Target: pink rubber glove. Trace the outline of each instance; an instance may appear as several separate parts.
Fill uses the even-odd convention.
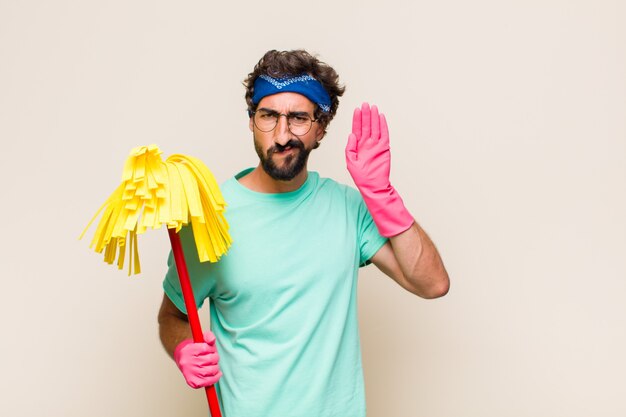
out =
[[[179,343],[174,352],[174,359],[182,373],[188,385],[194,388],[206,387],[215,384],[222,375],[218,364],[219,356],[215,344],[215,336],[211,331],[207,331],[203,333],[205,343],[194,343],[192,339],[187,339]]]
[[[345,151],[347,167],[368,208],[381,235],[391,237],[399,234],[410,228],[415,220],[405,207],[401,198],[397,192],[391,185],[389,180],[390,168],[390,153],[388,128],[384,114],[379,114],[376,105],[370,109],[369,103],[363,103],[361,109],[356,108],[353,117],[352,132],[349,136]]]

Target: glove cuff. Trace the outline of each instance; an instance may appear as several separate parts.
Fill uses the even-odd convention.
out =
[[[179,364],[181,352],[183,348],[190,344],[194,343],[192,339],[185,339],[177,345],[174,351],[174,359],[177,364]]]
[[[411,227],[415,220],[406,208],[401,197],[394,188],[390,186],[384,193],[369,193],[361,191],[364,200],[381,235],[385,237],[393,237],[405,231]]]

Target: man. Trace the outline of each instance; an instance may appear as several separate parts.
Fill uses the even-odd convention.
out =
[[[199,306],[209,297],[212,332],[205,332],[205,343],[192,343],[174,262],[170,255],[169,270],[164,281],[165,294],[159,316],[161,340],[169,354],[173,356],[189,385],[196,388],[216,383],[225,417],[277,416],[282,417],[366,416],[356,305],[358,267],[372,263],[407,290],[423,298],[441,297],[448,292],[449,279],[435,246],[407,210],[397,192],[389,183],[390,157],[388,131],[385,117],[367,103],[355,111],[346,149],[347,167],[359,191],[307,171],[308,154],[319,146],[338,107],[338,98],[344,93],[335,70],[304,51],[267,52],[245,81],[250,126],[259,160],[259,166],[242,171],[222,185],[233,244],[228,253],[216,264],[199,263],[190,228],[181,232],[192,283]]]

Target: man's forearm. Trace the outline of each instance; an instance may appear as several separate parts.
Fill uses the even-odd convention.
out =
[[[159,333],[160,339],[167,353],[173,358],[174,351],[180,342],[184,340],[192,337],[190,327],[185,315],[176,308],[166,295],[165,294],[158,316],[159,328]]]
[[[409,229],[389,239],[393,252],[405,278],[415,290],[416,293],[425,298],[435,298],[445,295],[449,288],[449,278],[440,256],[432,241],[422,228],[415,221]]]

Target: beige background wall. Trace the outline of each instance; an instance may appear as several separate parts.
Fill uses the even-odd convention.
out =
[[[312,155],[311,169],[351,184],[342,156],[353,108],[365,100],[378,104],[390,122],[393,160],[392,179],[409,207],[438,245],[453,281],[450,294],[441,300],[425,301],[409,295],[372,267],[361,272],[360,315],[370,417],[626,416],[626,255],[626,7],[624,1],[342,1],[299,2],[35,1],[0,0],[0,159],[3,291],[0,306],[0,416],[202,416],[207,411],[202,394],[188,389],[158,342],[156,320],[168,243],[165,231],[146,234],[141,239],[144,274],[131,278],[107,265],[76,238],[97,207],[118,183],[124,158],[135,145],[157,143],[167,155],[178,151],[202,158],[220,181],[256,161],[247,124],[241,82],[266,49],[308,48],[336,67],[348,88],[323,146]]]

